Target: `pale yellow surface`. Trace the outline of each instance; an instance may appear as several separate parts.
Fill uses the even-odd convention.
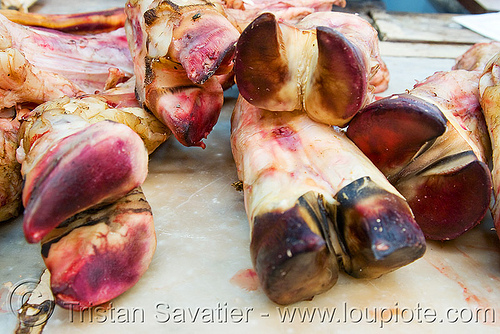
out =
[[[231,183],[237,180],[229,142],[229,118],[234,99],[228,99],[219,122],[207,141],[207,149],[181,147],[172,137],[151,156],[149,174],[143,189],[153,209],[158,241],[157,249],[149,270],[134,288],[112,301],[112,308],[75,313],[57,307],[44,330],[45,334],[72,333],[98,334],[121,333],[365,333],[369,332],[406,333],[497,333],[500,327],[500,243],[489,220],[454,241],[443,243],[429,241],[426,255],[414,263],[376,280],[356,280],[341,273],[338,283],[330,291],[307,302],[303,302],[284,308],[271,303],[261,290],[247,291],[229,282],[237,272],[251,267],[249,251],[249,228],[244,210],[242,194],[233,189]],[[0,284],[5,284],[0,290],[0,333],[12,333],[15,326],[15,317],[9,313],[6,301],[9,284],[28,278],[38,278],[44,268],[38,245],[27,245],[22,234],[21,218],[0,226]],[[387,94],[402,92],[435,71],[449,69],[454,62],[450,59],[437,59],[385,57],[393,78]],[[296,319],[281,321],[280,313],[295,311]],[[335,310],[333,318],[320,319],[318,311]],[[110,8],[119,1],[84,2]],[[313,320],[301,320],[298,311],[315,313]],[[82,2],[65,1],[61,8],[68,9],[69,3],[82,6]],[[56,1],[42,1],[48,5]]]

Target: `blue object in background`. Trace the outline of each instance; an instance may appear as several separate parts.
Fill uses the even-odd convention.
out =
[[[387,11],[410,12],[423,13],[437,13],[437,11],[431,3],[427,0],[382,0],[385,4]]]
[[[394,11],[403,12],[426,13],[445,13],[466,14],[470,13],[456,0],[382,0],[388,12]]]

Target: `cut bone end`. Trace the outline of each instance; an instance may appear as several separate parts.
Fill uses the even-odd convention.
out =
[[[227,48],[221,52],[216,56],[208,56],[204,53],[198,52],[191,52],[189,57],[181,62],[182,66],[186,71],[187,77],[193,82],[197,84],[204,84],[208,79],[214,75],[222,75],[230,73],[232,69],[235,50],[236,38],[231,45],[225,47]],[[214,57],[218,57],[208,65],[206,59],[211,59]],[[211,47],[218,47],[216,45]]]
[[[421,99],[405,94],[401,94],[379,100],[372,103],[362,110],[352,119],[347,130],[347,135],[386,176],[394,175],[409,162],[424,144],[442,135],[446,129],[446,119],[437,107]]]
[[[332,125],[343,126],[349,121],[368,100],[368,70],[359,49],[340,33],[331,28],[321,26],[316,28],[318,47],[318,62],[306,89],[305,104],[306,111],[311,118],[319,122]]]
[[[202,84],[214,74],[224,74],[229,72],[232,67],[232,62],[235,52],[235,45],[240,35],[238,31],[226,18],[219,14],[202,13],[198,12],[199,16],[196,20],[196,23],[191,24],[192,18],[191,18],[179,25],[176,29],[181,31],[175,33],[182,36],[177,43],[180,43],[180,62],[185,70],[189,79],[195,83]]]
[[[267,296],[275,303],[285,305],[304,300],[310,300],[317,294],[327,291],[336,283],[338,275],[338,267],[336,259],[331,250],[328,243],[318,230],[319,225],[328,224],[324,217],[320,218],[316,213],[318,204],[301,197],[295,206],[284,212],[279,210],[263,214],[256,217],[252,235],[251,250],[253,262],[262,287]]]
[[[31,171],[30,179],[35,180],[22,190],[30,193],[26,200],[23,224],[25,236],[28,242],[33,243],[39,242],[44,236],[66,219],[86,209],[103,202],[114,200],[124,195],[144,182],[147,174],[148,155],[143,142],[139,136],[127,126],[109,121],[103,121],[92,125],[77,133],[63,139],[46,154],[42,159]]]
[[[491,192],[491,177],[487,165],[477,160],[471,152],[472,161],[463,164],[463,160],[468,157],[462,153],[447,158],[426,171],[411,178],[400,180],[395,186],[407,200],[415,215],[416,220],[428,239],[439,240],[448,240],[456,238],[478,224],[484,217],[489,207]]]
[[[337,210],[337,228],[340,242],[344,249],[343,262],[346,272],[354,277],[363,278],[375,278],[408,264],[423,256],[426,248],[424,235],[417,224],[407,203],[400,197],[381,188],[368,177],[364,177],[351,183],[339,191],[336,198],[339,203]]]
[[[70,218],[49,234],[42,242],[42,255],[45,263],[51,274],[51,288],[57,302],[60,306],[74,310],[81,310],[104,303],[118,296],[132,287],[146,271],[152,259],[156,244],[156,239],[151,209],[141,190],[137,188],[113,204],[97,209],[90,209]]]

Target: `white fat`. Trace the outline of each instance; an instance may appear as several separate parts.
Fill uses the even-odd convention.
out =
[[[21,164],[23,163],[26,157],[26,154],[23,147],[25,145],[23,144],[24,140],[22,138],[19,145],[19,146],[16,150],[16,160]]]
[[[492,73],[491,72],[483,75],[480,79],[479,84],[480,96],[482,97],[486,88],[494,85],[494,82]]]
[[[81,130],[90,124],[90,123],[79,116],[68,114],[61,114],[60,109],[56,109],[52,110],[46,110],[40,118],[35,122],[42,122],[46,126],[38,128],[39,134],[47,133],[39,140],[34,143],[26,155],[20,155],[23,159],[22,167],[21,171],[23,175],[27,175],[43,156],[55,146],[57,142]]]
[[[75,133],[88,126],[89,122],[85,120],[81,117],[77,115],[71,114],[65,114],[61,115],[58,111],[48,111],[50,112],[45,112],[41,118],[46,121],[50,123],[53,129],[51,135],[52,138],[57,139],[61,139]]]
[[[173,28],[170,20],[164,19],[166,20],[159,20],[151,27],[150,34],[151,38],[148,47],[148,55],[153,58],[165,57],[167,54],[170,46],[172,42],[173,34]]]

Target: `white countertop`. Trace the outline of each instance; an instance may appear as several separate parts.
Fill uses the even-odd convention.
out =
[[[448,242],[429,242],[424,257],[409,265],[375,280],[358,280],[341,273],[338,283],[331,290],[308,301],[281,308],[268,300],[261,290],[247,291],[230,281],[240,271],[251,267],[249,251],[249,228],[243,205],[243,195],[230,186],[237,178],[229,141],[229,119],[234,100],[228,97],[219,122],[206,141],[207,149],[182,147],[172,137],[151,156],[149,174],[143,188],[154,214],[158,243],[152,264],[138,284],[104,308],[79,313],[57,308],[44,329],[46,334],[71,333],[189,333],[305,333],[359,333],[382,330],[394,333],[424,332],[429,333],[467,333],[474,329],[484,333],[496,333],[500,325],[500,242],[489,219],[456,240]],[[25,243],[20,218],[0,226],[0,281],[4,286],[0,291],[0,333],[12,333],[17,320],[1,302],[5,300],[9,284],[28,278],[38,278],[44,267],[38,246]],[[438,70],[448,70],[454,63],[452,59],[414,58],[385,56],[392,77],[389,89],[384,95],[401,92]],[[299,318],[299,312],[326,311],[335,312],[332,318],[320,319],[318,312],[311,321]],[[121,1],[106,1],[104,8],[120,5]],[[294,320],[281,318],[287,312],[295,312]],[[105,1],[85,1],[102,6]]]

